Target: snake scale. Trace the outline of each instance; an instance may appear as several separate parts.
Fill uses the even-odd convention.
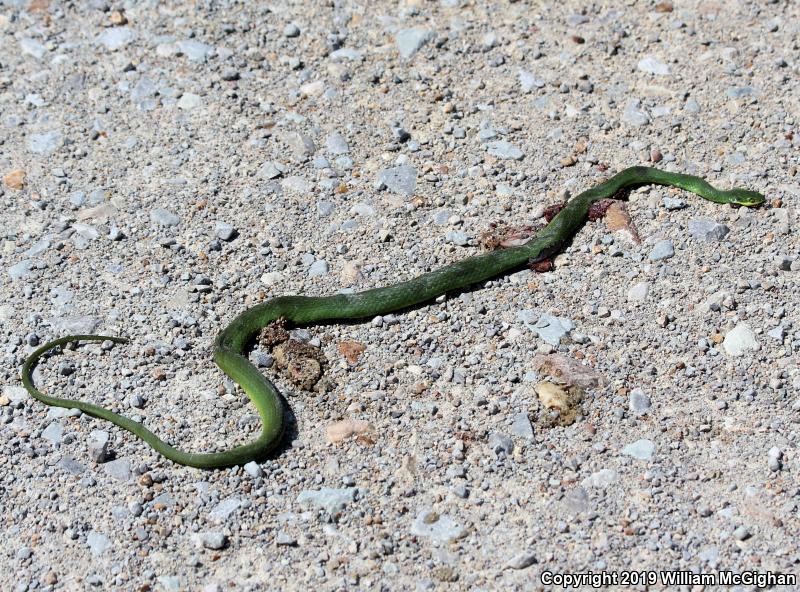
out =
[[[275,387],[247,360],[247,350],[262,329],[277,319],[284,319],[294,325],[307,325],[323,321],[350,320],[382,315],[429,301],[443,294],[491,279],[530,262],[540,261],[557,253],[583,227],[593,202],[618,196],[625,189],[646,184],[666,185],[684,189],[716,203],[756,207],[764,202],[764,196],[757,192],[744,189],[718,190],[700,177],[638,166],[628,168],[570,200],[550,222],[523,245],[473,256],[401,283],[351,294],[339,294],[320,297],[298,296],[276,297],[245,310],[217,335],[213,349],[213,358],[219,368],[243,389],[259,412],[262,423],[262,432],[254,441],[222,452],[194,453],[181,451],[161,439],[141,423],[91,403],[46,395],[34,386],[32,374],[41,357],[53,348],[74,341],[100,341],[127,342],[125,338],[94,335],[70,335],[48,342],[29,355],[22,368],[22,381],[27,391],[35,398],[48,405],[78,409],[89,415],[107,420],[136,435],[165,457],[179,464],[202,468],[220,468],[243,464],[263,458],[280,443],[284,429],[283,404]]]

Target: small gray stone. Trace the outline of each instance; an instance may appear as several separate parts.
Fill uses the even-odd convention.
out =
[[[664,197],[663,202],[665,209],[672,211],[682,209],[688,206],[687,205],[686,202],[682,199],[670,197]]]
[[[546,85],[546,81],[537,77],[532,73],[526,71],[520,70],[518,74],[520,85],[524,93],[525,92],[531,92],[535,88],[541,88]]]
[[[242,500],[235,497],[229,497],[219,502],[209,513],[209,517],[220,521],[224,521],[228,519],[230,515],[242,505]]]
[[[221,240],[228,242],[234,239],[238,234],[238,232],[231,224],[223,222],[215,222],[215,235]]]
[[[651,406],[651,402],[648,396],[639,388],[633,388],[629,395],[629,409],[635,413],[640,414],[647,413]]]
[[[684,109],[688,112],[694,114],[698,113],[702,110],[699,104],[694,98],[690,98],[685,102]]]
[[[490,449],[496,454],[504,453],[507,456],[513,452],[514,448],[514,444],[510,437],[509,437],[504,434],[494,433],[489,436],[488,442]]]
[[[299,36],[301,31],[299,27],[294,23],[290,23],[285,26],[283,31],[283,35],[288,38],[294,38]]]
[[[524,569],[536,563],[536,555],[532,552],[525,551],[516,554],[506,563],[507,567],[518,570]]]
[[[332,513],[343,510],[347,505],[355,500],[357,490],[354,486],[347,488],[322,488],[318,490],[305,490],[301,491],[296,500],[299,505],[304,506],[310,506],[320,508]]]
[[[424,45],[435,37],[434,31],[422,28],[410,28],[400,30],[396,33],[395,42],[400,56],[404,59],[408,59],[421,49]]]
[[[649,294],[650,286],[649,282],[639,282],[630,288],[627,293],[627,300],[634,302],[642,302],[646,300]]]
[[[47,132],[29,135],[27,139],[27,147],[29,151],[37,154],[48,155],[54,152],[63,145],[63,136],[61,132],[56,130],[52,130]]]
[[[750,86],[745,86],[743,87],[729,87],[726,91],[726,95],[730,98],[734,99],[738,99],[748,97],[755,94],[755,89]]]
[[[487,143],[487,151],[489,154],[501,159],[506,159],[521,160],[524,158],[524,154],[520,149],[509,142],[504,140],[498,140]]]
[[[313,154],[316,150],[316,146],[312,138],[306,134],[298,132],[290,132],[284,136],[284,139],[297,158],[303,159]]]
[[[29,274],[32,268],[33,260],[27,259],[8,267],[7,271],[11,279],[14,280],[22,279]]]
[[[417,171],[416,167],[407,165],[380,170],[377,175],[376,189],[380,189],[385,188],[394,193],[404,195],[408,197],[413,196],[416,188],[416,183]]]
[[[575,327],[573,321],[565,317],[557,317],[548,313],[541,314],[532,327],[528,325],[533,330],[537,333],[540,338],[550,345],[556,346],[560,344],[562,339]]]
[[[261,178],[269,180],[277,178],[282,175],[288,170],[286,166],[281,163],[269,161],[263,164],[259,170],[259,175]]]
[[[419,512],[412,525],[410,530],[412,535],[419,536],[446,543],[455,541],[465,537],[468,533],[467,528],[457,524],[452,518],[446,515],[440,515],[430,509],[426,509]]]
[[[47,48],[41,43],[31,38],[22,38],[19,42],[20,48],[23,54],[31,55],[39,61],[47,52]]]
[[[191,61],[202,62],[206,61],[212,54],[214,50],[214,46],[210,45],[194,40],[182,40],[177,43],[177,49]]]
[[[777,326],[767,332],[767,335],[772,338],[781,342],[783,342],[784,336],[785,338],[786,333],[785,329],[781,326]]]
[[[588,488],[598,488],[603,489],[614,483],[617,479],[617,472],[611,469],[602,469],[593,473],[582,481],[582,486]]]
[[[180,222],[180,218],[173,213],[163,208],[158,208],[151,210],[150,215],[151,221],[161,226],[169,227],[178,225]]]
[[[121,458],[105,463],[103,466],[105,472],[113,478],[119,481],[125,482],[131,479],[132,475],[131,465],[129,459]]]
[[[251,477],[256,478],[263,476],[263,471],[258,463],[254,461],[250,461],[243,466],[244,469]]]
[[[96,39],[97,43],[103,45],[110,51],[115,51],[129,44],[135,37],[135,33],[130,27],[113,27],[104,30]]]
[[[227,546],[227,536],[220,532],[207,532],[199,534],[199,541],[203,548],[214,550],[221,550]]]
[[[745,526],[741,525],[734,530],[733,534],[734,538],[740,541],[743,541],[748,539],[752,536],[749,530]]]
[[[334,62],[351,61],[361,61],[363,57],[362,53],[352,48],[341,48],[331,52],[328,57]]]
[[[631,99],[626,105],[622,117],[623,122],[636,127],[646,126],[650,120],[647,114],[639,108],[640,104],[640,101],[636,99]]]
[[[723,347],[728,355],[733,356],[739,356],[743,355],[749,351],[757,351],[761,348],[754,331],[745,323],[739,323],[736,327],[727,333],[723,341]]]
[[[626,446],[622,449],[622,453],[635,459],[649,461],[651,460],[655,451],[655,445],[651,440],[645,439],[640,439]]]
[[[196,109],[202,106],[203,100],[201,96],[193,93],[184,93],[177,102],[177,106],[181,109],[186,110],[191,110]]]
[[[97,557],[103,554],[111,547],[111,543],[108,537],[101,533],[94,531],[90,531],[87,536],[87,543],[93,556]]]
[[[329,271],[329,266],[326,260],[322,260],[315,261],[309,268],[308,273],[308,277],[317,277],[326,275]]]
[[[445,237],[447,242],[454,244],[458,246],[469,246],[469,237],[466,233],[459,231],[452,231],[447,233]]]
[[[297,546],[297,539],[287,533],[280,531],[277,535],[274,543],[278,546]]]
[[[730,229],[725,225],[708,218],[698,218],[689,221],[688,228],[689,235],[696,239],[708,242],[720,242],[729,233]]]
[[[50,441],[54,447],[60,444],[63,437],[64,427],[58,422],[52,422],[44,429],[42,433],[42,437]]]
[[[86,467],[71,456],[63,456],[58,464],[69,473],[73,475],[79,475],[86,471]]]
[[[668,259],[673,257],[675,253],[672,241],[670,240],[661,240],[655,244],[649,255],[649,259],[652,261],[659,261]]]
[[[532,440],[534,436],[534,433],[532,425],[527,412],[522,412],[514,415],[513,422],[511,428],[511,433],[515,436],[525,439]]]
[[[88,440],[88,446],[89,456],[95,463],[103,463],[108,457],[109,433],[103,430],[92,430],[89,435]]]
[[[326,149],[332,154],[336,155],[347,154],[349,151],[349,147],[343,136],[337,132],[334,132],[326,137]]]
[[[637,67],[640,70],[652,74],[660,76],[669,76],[671,73],[669,66],[667,64],[656,58],[651,56],[647,56],[638,62]]]

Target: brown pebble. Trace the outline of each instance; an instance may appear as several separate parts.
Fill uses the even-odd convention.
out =
[[[128,20],[122,11],[119,10],[115,10],[110,13],[109,18],[110,23],[115,26],[119,26],[127,24]]]
[[[3,181],[6,186],[11,189],[18,190],[23,188],[25,184],[25,179],[26,173],[20,169],[16,169],[11,171],[3,177]]]
[[[570,167],[576,164],[577,160],[574,155],[570,155],[560,159],[560,163],[562,167]]]
[[[152,486],[154,481],[153,480],[152,476],[148,473],[144,473],[139,477],[138,482],[139,484],[143,486],[148,487]]]
[[[572,35],[571,38],[572,41],[577,44],[581,44],[585,43],[585,39],[581,36],[577,35]]]
[[[771,204],[773,208],[781,208],[783,204],[782,200],[779,198],[777,198],[773,200],[772,199]]]
[[[650,158],[651,162],[656,163],[660,162],[663,158],[663,156],[661,152],[657,149],[651,149],[650,154]]]
[[[673,7],[672,3],[664,1],[660,3],[655,6],[655,11],[662,13],[669,13],[673,11]]]
[[[366,348],[363,344],[355,341],[343,341],[339,343],[339,350],[340,352],[350,364],[356,364]]]
[[[58,582],[58,578],[57,574],[53,571],[49,571],[42,577],[42,581],[48,585],[54,585]]]
[[[159,367],[156,368],[152,370],[152,376],[155,380],[159,381],[165,381],[167,377],[166,372],[163,368]]]

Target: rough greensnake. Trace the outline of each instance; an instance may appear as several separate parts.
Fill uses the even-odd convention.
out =
[[[295,326],[327,321],[361,319],[385,314],[429,301],[441,295],[493,278],[530,262],[540,261],[557,253],[585,223],[591,205],[599,200],[616,197],[625,189],[645,184],[657,184],[678,187],[717,203],[756,207],[764,202],[764,196],[757,192],[744,189],[718,190],[699,177],[644,167],[631,167],[571,199],[551,221],[523,245],[473,256],[401,283],[351,294],[339,294],[319,297],[299,296],[276,297],[247,309],[236,317],[215,339],[212,358],[220,368],[243,389],[258,410],[262,423],[261,435],[250,443],[221,452],[207,453],[192,453],[179,450],[164,441],[140,423],[104,408],[87,402],[45,395],[33,385],[32,373],[42,355],[55,347],[78,340],[128,342],[125,338],[94,335],[71,335],[48,342],[37,349],[27,358],[22,369],[22,383],[33,397],[48,405],[78,409],[89,415],[107,420],[135,434],[164,456],[179,464],[203,468],[218,468],[244,464],[250,461],[262,459],[280,443],[284,429],[283,405],[277,390],[246,358],[248,349],[263,328],[278,319],[284,319]]]

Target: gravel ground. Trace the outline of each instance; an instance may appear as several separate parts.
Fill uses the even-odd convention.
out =
[[[0,163],[2,210],[0,457],[0,586],[4,590],[229,590],[300,589],[530,590],[544,588],[540,574],[658,569],[798,572],[800,561],[798,268],[800,244],[796,236],[799,8],[795,2],[700,1],[528,4],[521,2],[174,2],[6,0],[0,3]],[[545,207],[634,164],[702,175],[721,188],[740,185],[766,193],[767,205],[755,210],[724,207],[669,188],[635,190],[627,206],[636,232],[599,221],[585,225],[548,274],[524,270],[412,311],[358,324],[312,327],[294,335],[324,352],[330,391],[309,393],[288,383],[263,347],[252,355],[288,397],[292,424],[283,449],[263,464],[209,472],[177,466],[114,425],[36,402],[20,387],[19,368],[35,345],[68,333],[94,332],[131,337],[129,345],[86,344],[46,359],[35,376],[43,391],[98,402],[142,420],[165,438],[193,451],[224,449],[257,433],[258,419],[243,393],[215,368],[209,354],[214,336],[237,312],[276,294],[318,295],[386,285],[482,251],[481,238],[494,224],[516,227],[539,223]],[[565,383],[576,384],[570,410],[556,408]]]

